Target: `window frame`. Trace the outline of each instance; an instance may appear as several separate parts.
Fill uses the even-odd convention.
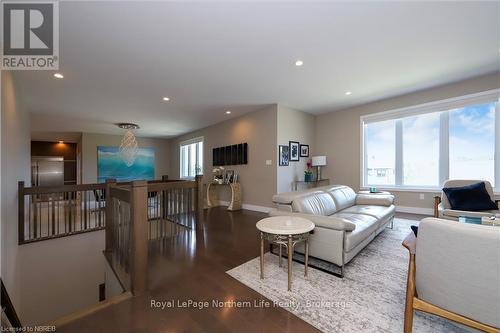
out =
[[[365,124],[373,123],[388,120],[395,120],[395,153],[396,157],[395,166],[395,185],[376,185],[377,188],[389,190],[402,191],[441,192],[441,186],[415,186],[403,184],[403,146],[402,119],[408,117],[437,112],[441,112],[440,116],[439,151],[439,185],[449,178],[449,113],[448,111],[473,105],[496,102],[495,117],[495,141],[494,164],[494,174],[495,184],[492,185],[496,194],[500,193],[500,88],[486,91],[437,101],[360,116],[360,188],[365,189],[371,185],[366,183],[368,178],[367,171],[367,154],[365,132]]]
[[[201,148],[200,153],[201,154],[195,153],[197,159],[202,159],[197,161],[198,163],[195,162],[195,165],[201,165],[201,172],[197,175],[203,175],[203,166],[204,160],[203,162],[204,152],[203,153],[204,145],[204,138],[202,135],[201,137],[197,137],[187,140],[183,141],[179,143],[179,179],[192,179],[195,177],[189,176],[183,176],[183,170],[184,162],[187,162],[188,175],[191,174],[191,168],[190,157],[191,155],[190,150],[190,146],[194,144],[203,143]],[[189,160],[185,161],[183,154],[183,147],[185,147],[188,149],[187,154]]]

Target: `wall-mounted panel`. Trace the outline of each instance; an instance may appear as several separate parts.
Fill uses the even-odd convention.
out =
[[[223,147],[212,148],[213,165],[216,166],[235,165],[248,164],[248,143],[241,143]]]

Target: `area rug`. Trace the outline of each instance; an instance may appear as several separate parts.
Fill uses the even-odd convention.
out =
[[[408,256],[407,250],[401,246],[402,241],[410,231],[410,226],[419,222],[395,218],[394,229],[387,229],[378,236],[345,267],[345,277],[342,279],[310,267],[307,278],[303,276],[304,266],[299,263],[293,262],[293,284],[291,293],[287,291],[287,267],[285,259],[282,267],[278,267],[278,256],[269,253],[265,254],[265,279],[259,279],[260,269],[258,257],[228,271],[229,275],[268,298],[273,305],[280,306],[289,311],[323,332],[403,332],[403,325]],[[443,319],[416,311],[414,318],[414,333],[423,332],[467,332],[469,331]]]

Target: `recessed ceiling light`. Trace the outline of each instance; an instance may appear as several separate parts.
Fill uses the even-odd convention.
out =
[[[229,114],[231,114],[231,112],[232,111],[228,110],[224,113]]]
[[[302,66],[303,65],[303,61],[301,60],[297,60],[295,63],[296,66]]]
[[[65,77],[60,73],[55,73],[53,76],[56,78],[61,79]]]
[[[169,101],[171,99],[168,97],[163,97],[164,102],[165,101]]]
[[[345,91],[345,95],[349,96],[350,95],[353,93],[351,91],[347,91],[346,93]]]

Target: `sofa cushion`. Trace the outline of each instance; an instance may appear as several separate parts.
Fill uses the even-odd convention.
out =
[[[395,211],[395,207],[396,206],[392,205],[388,207],[383,206],[363,205],[357,205],[344,209],[338,213],[343,213],[362,214],[371,216],[376,218],[379,222],[383,222],[392,216],[394,216]]]
[[[474,184],[458,187],[442,188],[447,197],[451,207],[453,210],[474,211],[493,210],[498,208],[496,204],[492,201],[490,196],[486,189],[484,181]]]
[[[335,186],[324,190],[331,195],[335,203],[337,210],[341,210],[354,205],[356,198],[356,194],[350,187],[346,186]]]
[[[369,205],[386,206],[390,206],[393,204],[394,200],[394,195],[390,194],[359,194],[359,192],[356,196],[356,200],[355,201],[356,205]]]
[[[316,227],[319,227],[327,229],[331,229],[341,231],[351,231],[355,229],[356,225],[350,221],[345,219],[333,216],[334,215],[328,216],[315,215],[307,214],[290,212],[279,210],[272,210],[269,212],[269,216],[295,216],[304,218],[309,220],[314,223]]]
[[[334,214],[336,211],[336,207],[335,203],[332,198],[329,194],[322,192],[306,195],[295,198],[292,202],[292,208],[293,212],[297,212],[307,214],[319,215],[326,216]]]
[[[284,193],[275,194],[272,199],[273,202],[279,204],[291,204],[293,200],[299,197],[316,193],[322,193],[325,192],[316,188],[315,188],[313,189],[309,189],[301,191],[283,192]]]
[[[356,228],[352,231],[346,233],[345,240],[344,249],[347,253],[350,251],[376,231],[379,225],[378,221],[375,217],[367,215],[342,212],[340,212],[333,215],[333,216],[345,219],[351,222],[356,225]]]

